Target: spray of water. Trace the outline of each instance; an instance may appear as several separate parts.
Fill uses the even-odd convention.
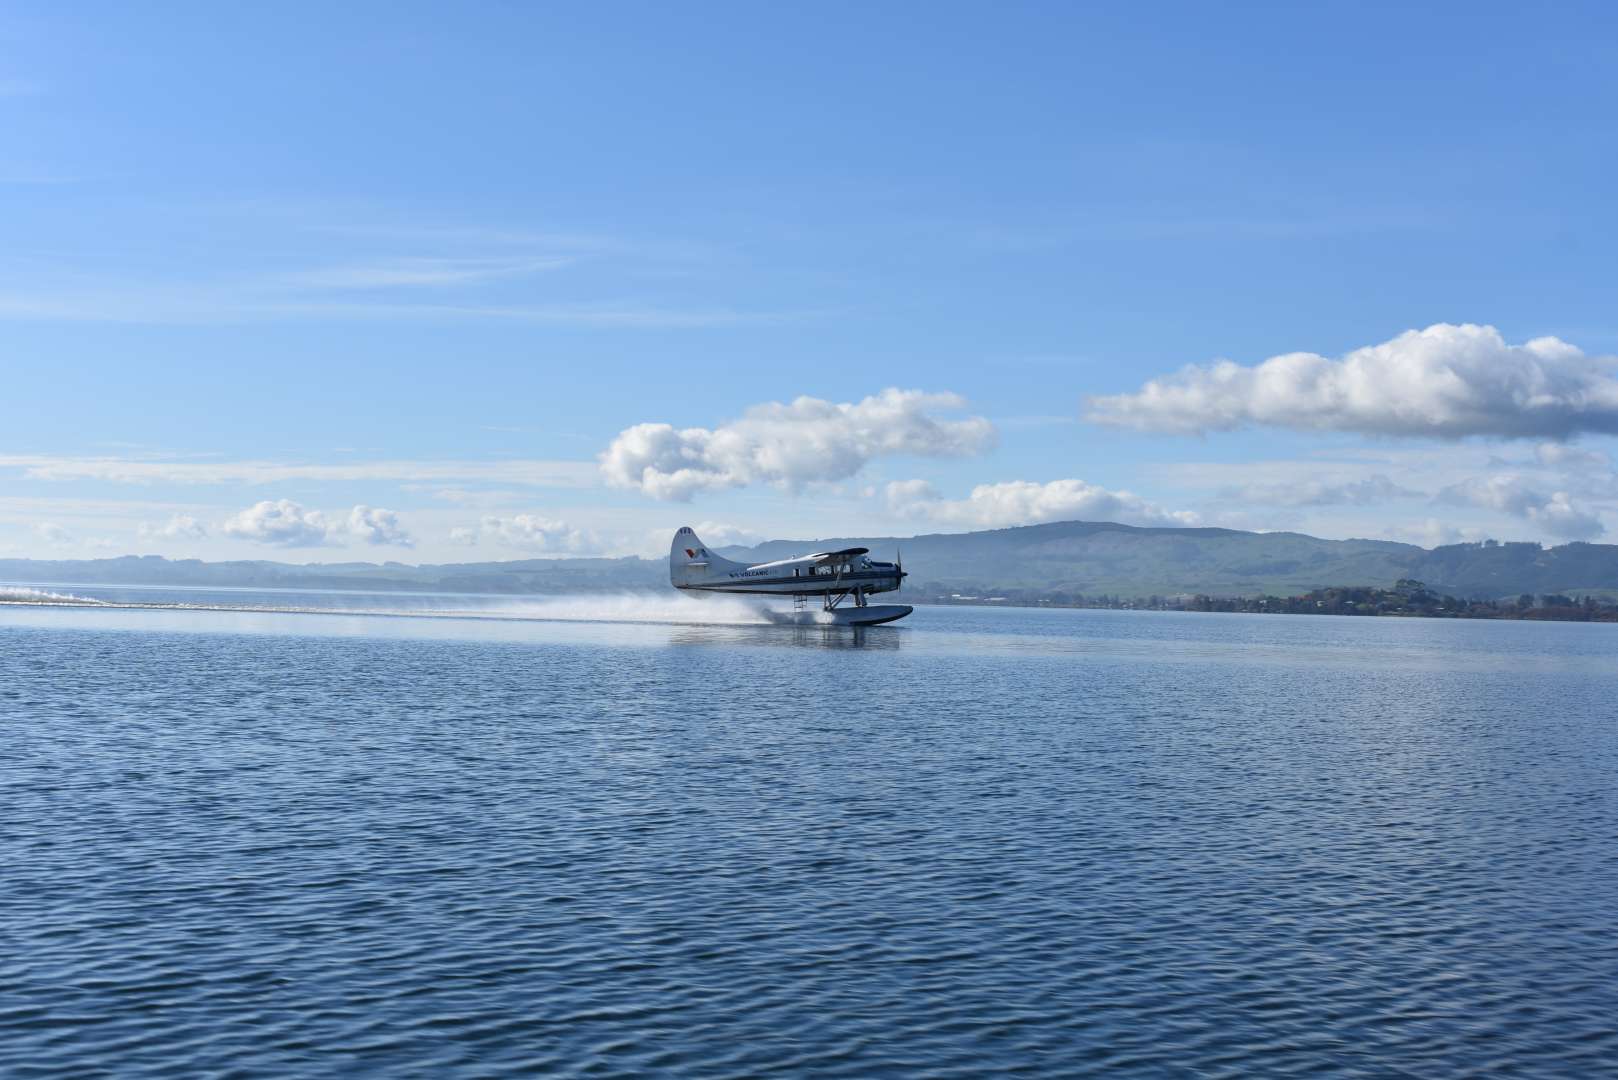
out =
[[[499,599],[471,608],[464,607],[464,599],[454,607],[433,614],[474,614],[478,616],[555,621],[590,621],[701,624],[764,624],[770,622],[765,605],[732,596],[697,596],[672,592],[668,594],[586,594],[524,599]]]
[[[106,602],[96,599],[51,591],[32,587],[0,585],[0,603],[19,604],[39,604],[60,605],[65,604],[99,606],[105,606]]]
[[[561,621],[737,625],[761,625],[772,621],[766,604],[733,596],[694,595],[674,592],[660,593],[580,594],[539,597],[414,596],[393,601],[374,595],[352,598],[352,603],[309,605],[296,603],[295,594],[288,594],[289,603],[211,601],[135,600],[109,601],[20,586],[0,586],[0,604],[85,605],[116,608],[298,614],[328,614]]]

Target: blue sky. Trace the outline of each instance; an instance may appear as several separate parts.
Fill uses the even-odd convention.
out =
[[[1197,5],[1089,10],[1070,4],[729,5],[10,5],[0,16],[0,451],[0,555],[446,560],[661,551],[676,525],[707,524],[710,539],[952,530],[1070,518],[1215,525],[1439,542],[1468,538],[1609,539],[1618,522],[1614,164],[1618,18],[1604,5]]]

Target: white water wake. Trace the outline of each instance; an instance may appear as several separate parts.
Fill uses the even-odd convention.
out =
[[[106,601],[64,593],[59,593],[37,588],[22,586],[0,586],[0,603],[23,604],[108,606]]]
[[[209,600],[105,600],[23,586],[0,586],[0,604],[93,606],[101,608],[198,612],[478,619],[525,621],[554,621],[734,625],[766,625],[774,621],[765,603],[732,596],[645,593],[575,594],[556,596],[512,597],[449,595],[429,597],[418,594],[395,601],[374,594],[349,604],[300,604],[290,597],[287,604]]]
[[[491,599],[487,604],[469,608],[411,611],[423,614],[471,615],[480,617],[567,621],[701,624],[766,624],[770,621],[764,604],[732,596],[693,596],[683,593],[672,592],[668,594],[634,593],[612,594],[577,594],[548,597]]]

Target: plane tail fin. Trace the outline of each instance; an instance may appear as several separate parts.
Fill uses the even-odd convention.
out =
[[[743,565],[725,559],[712,552],[688,525],[677,530],[672,540],[669,561],[670,581],[677,588],[699,585],[720,578],[733,571],[742,569]]]

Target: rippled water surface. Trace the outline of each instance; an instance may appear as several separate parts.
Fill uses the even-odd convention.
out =
[[[51,588],[114,604],[0,606],[0,1073],[61,1076],[221,1075],[980,1076],[993,1073],[1158,1075],[1611,1075],[1618,1066],[1618,627],[1595,625],[919,608],[905,623],[862,631],[752,626],[746,611],[620,608],[604,611],[437,598],[145,595]]]

